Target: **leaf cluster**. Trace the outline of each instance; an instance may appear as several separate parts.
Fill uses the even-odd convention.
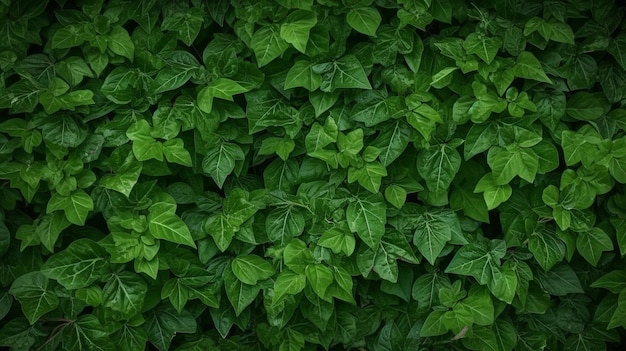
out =
[[[626,29],[623,6],[614,1],[540,0],[187,0],[85,1],[0,0],[0,344],[12,350],[291,350],[606,350],[625,338],[626,316],[626,89]]]

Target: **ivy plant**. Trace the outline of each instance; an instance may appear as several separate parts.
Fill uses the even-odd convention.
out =
[[[475,0],[135,0],[0,0],[0,344],[11,350],[178,350],[474,350],[615,350],[626,335],[626,34],[623,4],[609,0]]]

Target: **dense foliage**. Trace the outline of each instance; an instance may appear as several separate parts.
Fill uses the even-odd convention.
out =
[[[563,0],[214,0],[50,1],[0,0],[0,345],[15,350],[343,350],[604,350],[620,343],[626,324],[626,113],[626,27],[622,10],[613,1]]]

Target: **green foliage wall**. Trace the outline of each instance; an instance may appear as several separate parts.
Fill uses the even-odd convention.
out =
[[[626,108],[626,28],[622,8],[612,1],[562,0],[298,0],[84,1],[0,0],[0,345],[15,350],[343,350],[605,350],[620,343],[626,324]]]

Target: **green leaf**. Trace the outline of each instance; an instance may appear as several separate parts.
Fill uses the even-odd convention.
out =
[[[202,162],[202,167],[203,171],[211,176],[217,185],[221,188],[225,181],[227,176],[232,173],[235,167],[235,162],[243,160],[245,156],[240,146],[236,144],[228,142],[222,142],[210,149],[207,153]]]
[[[346,217],[349,227],[352,232],[356,232],[359,237],[371,248],[377,248],[385,231],[386,215],[386,206],[383,201],[382,196],[378,195],[370,195],[366,198],[356,198],[348,206],[346,213]]]
[[[503,43],[499,37],[488,37],[483,34],[475,33],[470,33],[465,39],[463,43],[464,48],[468,54],[475,54],[488,64],[491,64]]]
[[[515,65],[511,68],[511,72],[517,77],[528,79],[532,79],[541,82],[552,84],[552,81],[547,76],[539,61],[537,59],[532,53],[527,51],[522,51],[518,56]]]
[[[399,209],[403,206],[406,200],[407,194],[406,190],[400,186],[392,184],[386,188],[384,193],[385,199],[395,207]]]
[[[118,349],[124,351],[131,351],[139,349],[145,349],[148,338],[143,328],[131,326],[125,323],[118,331],[111,336]]]
[[[20,302],[24,315],[33,326],[43,315],[56,309],[59,304],[59,299],[50,285],[48,278],[38,271],[34,271],[20,276],[15,279],[12,284],[9,293],[15,297]]]
[[[492,280],[490,285],[488,286],[493,295],[500,300],[508,304],[512,303],[516,293],[518,282],[517,275],[511,264],[503,266],[500,276]]]
[[[129,35],[127,31],[123,27],[119,26],[114,26],[111,30],[106,39],[108,44],[108,47],[114,54],[122,56],[126,58],[132,62],[134,58],[135,48],[134,44]]]
[[[68,25],[70,26],[63,27],[54,32],[51,39],[51,47],[54,49],[65,49],[74,47],[82,45],[88,37],[84,27],[79,25]]]
[[[269,239],[274,242],[278,243],[281,245],[288,242],[292,238],[301,235],[305,227],[305,218],[303,214],[293,206],[287,206],[280,208],[276,208],[269,213],[266,220],[266,231]]]
[[[458,220],[453,212],[446,211],[437,213],[426,212],[417,217],[417,225],[413,237],[413,242],[417,247],[420,252],[428,261],[433,266],[437,258],[445,246],[452,238],[452,233],[456,231],[456,235],[461,235],[461,229]]]
[[[176,31],[180,40],[188,46],[191,46],[201,30],[205,14],[201,8],[197,7],[193,7],[179,11],[170,11],[168,16],[165,16],[161,25],[161,30]]]
[[[87,349],[101,351],[112,351],[116,349],[112,341],[107,334],[98,318],[94,315],[82,315],[75,321],[68,326],[68,337],[64,339],[64,348],[71,350]]]
[[[348,170],[348,182],[351,183],[358,180],[358,183],[366,189],[373,193],[378,193],[383,177],[387,176],[387,171],[385,167],[381,164],[377,162],[369,162],[358,168],[350,167]]]
[[[172,163],[176,163],[184,166],[191,167],[192,165],[192,161],[190,153],[185,149],[184,144],[182,139],[178,138],[166,141],[162,144],[163,146],[163,153],[167,161]]]
[[[170,206],[160,203],[156,203],[150,207],[147,220],[150,233],[156,238],[166,240],[174,243],[181,244],[196,248],[193,238],[187,226],[175,213],[168,210]]]
[[[471,243],[460,248],[454,256],[445,271],[447,273],[452,273],[462,275],[470,275],[477,279],[480,284],[486,284],[500,277],[499,256],[504,254],[503,242],[499,241],[494,248],[488,249],[485,243]]]
[[[429,191],[433,193],[435,197],[446,196],[450,186],[460,167],[461,163],[461,157],[456,149],[446,144],[432,146],[419,152],[417,158],[417,169],[421,177],[426,181],[426,185]]]
[[[322,75],[322,80],[320,88],[323,92],[332,92],[338,89],[344,89],[348,88],[359,89],[373,89],[368,79],[365,71],[361,63],[356,56],[350,54],[342,57],[332,62],[325,64],[321,64],[313,66],[313,71]]]
[[[239,94],[249,91],[248,87],[244,87],[235,81],[227,78],[218,78],[210,83],[198,93],[198,107],[203,111],[207,113],[211,113],[213,106],[213,98],[219,98],[224,100],[233,101],[233,96]]]
[[[257,60],[259,67],[263,67],[281,55],[288,47],[288,42],[280,36],[281,30],[277,24],[261,26],[252,36],[251,41],[251,48],[253,51]]]
[[[558,263],[564,259],[566,251],[565,243],[560,239],[551,231],[545,228],[541,230],[533,232],[528,239],[528,248],[542,268],[546,271],[548,271]]]
[[[142,311],[145,296],[148,289],[147,285],[140,275],[130,272],[115,273],[110,276],[102,291],[102,305],[129,318]]]
[[[466,298],[459,302],[459,308],[468,312],[473,317],[475,325],[485,326],[489,326],[493,324],[495,319],[494,304],[489,294],[486,290],[480,290],[480,292],[473,292]]]
[[[310,91],[316,90],[320,87],[322,79],[320,75],[316,73],[312,70],[312,63],[306,60],[297,60],[289,70],[285,79],[284,89],[290,89],[298,87],[302,87]]]
[[[256,285],[249,285],[244,283],[233,274],[231,270],[226,270],[224,277],[224,282],[227,296],[235,311],[235,315],[238,316],[254,301],[260,290],[260,287]]]
[[[570,97],[567,101],[566,110],[567,115],[573,118],[585,121],[595,120],[601,117],[607,111],[607,106],[601,95],[584,92],[578,92]]]
[[[48,277],[57,281],[67,289],[72,290],[87,287],[103,277],[107,272],[109,266],[107,253],[102,247],[92,240],[83,238],[74,241],[64,250],[50,257],[44,264],[41,269],[42,273]]]
[[[422,337],[437,336],[446,334],[448,332],[448,328],[443,324],[443,316],[445,312],[436,310],[431,312],[426,318],[422,327],[420,334]]]
[[[599,228],[594,228],[577,234],[576,245],[578,252],[592,265],[596,267],[604,251],[612,251],[614,247],[612,241],[606,232]]]
[[[536,277],[541,285],[549,294],[557,296],[564,296],[568,294],[574,294],[585,293],[576,274],[570,266],[564,263],[560,263],[547,272],[537,272]]]
[[[305,270],[305,274],[310,285],[313,290],[320,298],[324,298],[326,296],[326,292],[328,288],[333,282],[333,275],[331,270],[326,266],[322,264],[309,264]]]
[[[376,8],[370,7],[360,7],[356,8],[350,9],[346,15],[346,21],[352,28],[361,33],[370,36],[375,36],[377,30],[381,23],[382,19],[381,15]]]
[[[299,293],[305,288],[306,284],[306,277],[305,275],[292,272],[288,271],[284,271],[279,274],[274,284],[274,296],[273,303],[275,304],[279,301],[286,295],[294,295]]]
[[[160,351],[165,351],[169,350],[172,340],[177,333],[195,333],[197,327],[195,319],[188,311],[184,310],[180,313],[176,312],[170,305],[162,305],[147,312],[145,317],[146,321],[143,327],[151,344]]]
[[[591,287],[598,288],[603,288],[608,290],[613,293],[617,294],[621,292],[626,286],[626,271],[622,270],[613,270],[595,281],[591,285]]]
[[[318,245],[331,249],[335,254],[342,252],[347,256],[351,256],[354,251],[356,243],[355,239],[352,233],[347,230],[342,229],[338,228],[331,228],[323,233],[318,242]]]
[[[388,166],[402,154],[408,145],[412,135],[411,130],[405,123],[400,120],[396,120],[386,125],[375,140],[370,144],[380,150],[379,159],[385,168]]]
[[[272,276],[275,272],[275,271],[271,264],[257,255],[241,255],[232,260],[231,267],[234,274],[241,282],[251,285],[255,285],[260,280],[264,280]]]
[[[305,53],[308,41],[309,41],[309,31],[314,27],[317,22],[316,12],[300,10],[295,10],[288,15],[280,28],[280,37],[295,47],[300,52]]]

